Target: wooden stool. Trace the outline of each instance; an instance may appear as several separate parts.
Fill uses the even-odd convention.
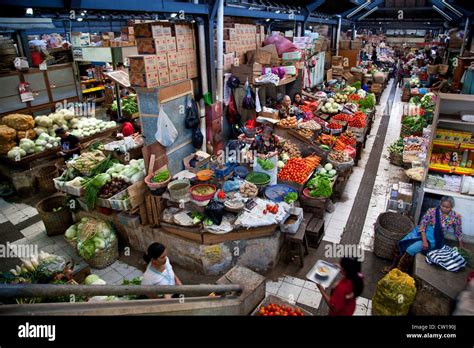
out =
[[[300,267],[303,268],[304,266],[304,256],[309,254],[308,247],[308,242],[306,236],[307,221],[303,221],[297,232],[294,234],[286,234],[285,238],[287,242],[291,247],[292,244],[297,245],[298,251],[298,255],[300,258]]]
[[[308,245],[312,248],[317,248],[319,245],[324,235],[324,219],[321,219],[316,217],[312,217],[309,222],[306,229],[306,237],[308,240]]]

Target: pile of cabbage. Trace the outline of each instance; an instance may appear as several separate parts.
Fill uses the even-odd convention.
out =
[[[107,283],[97,275],[95,274],[90,274],[90,275],[86,277],[84,281],[84,285],[106,285]],[[119,298],[115,296],[93,296],[87,301],[90,302],[100,302],[117,301],[120,299]]]
[[[23,157],[30,154],[37,153],[60,146],[60,137],[50,136],[46,133],[42,133],[35,141],[25,138],[21,139],[18,146],[11,149],[7,154],[8,157],[14,160],[18,160],[18,156]]]
[[[80,256],[87,260],[93,258],[98,252],[111,247],[112,243],[117,237],[111,226],[105,221],[98,219],[84,217],[76,224],[69,227],[65,233],[65,238],[70,241],[77,241],[77,250]],[[83,233],[83,229],[87,226],[89,230],[92,224],[93,233]]]
[[[58,128],[62,128],[67,131],[76,127],[79,121],[78,119],[74,117],[74,109],[62,109],[57,111],[46,116],[39,116],[35,117],[36,126],[34,129],[37,134],[40,135],[45,133],[51,136],[55,137],[55,130]]]
[[[126,165],[118,163],[115,164],[106,171],[106,174],[110,175],[113,178],[120,178],[127,182],[135,183],[144,179],[146,173],[145,168],[144,159],[139,159],[137,160],[133,159]]]
[[[116,126],[116,121],[104,121],[94,118],[80,118],[74,128],[70,133],[71,134],[79,138],[89,137],[95,134],[100,133],[108,129],[112,128]]]
[[[338,113],[342,108],[341,104],[336,103],[334,98],[329,98],[326,103],[322,106],[321,111],[325,113],[329,113],[333,114],[334,113]]]

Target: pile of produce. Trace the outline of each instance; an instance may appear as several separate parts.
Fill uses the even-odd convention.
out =
[[[334,114],[340,112],[338,111],[342,110],[342,106],[334,101],[336,100],[332,98],[329,98],[327,102],[321,107],[321,111],[324,113]]]
[[[415,282],[412,277],[396,268],[392,270],[380,280],[378,281],[375,294],[373,298],[373,315],[392,316],[396,315],[401,316],[405,316],[408,314],[410,307],[414,300],[417,291]]]
[[[5,125],[0,125],[0,154],[5,154],[16,146],[16,141],[15,141],[17,134],[16,130],[12,128]]]
[[[105,173],[101,173],[92,178],[83,180],[81,184],[84,188],[84,194],[86,203],[89,209],[94,209],[95,207],[97,198],[103,186],[111,180],[111,176]]]
[[[357,140],[354,134],[350,131],[346,131],[338,137],[338,141],[339,140],[345,144],[348,145],[355,145],[357,142]]]
[[[340,103],[342,104],[348,101],[348,96],[345,94],[340,93],[336,93],[335,97],[334,98],[336,103]]]
[[[309,190],[309,194],[311,197],[318,198],[326,198],[331,196],[332,194],[332,185],[330,179],[325,175],[316,175],[315,177],[308,181],[307,186]]]
[[[403,119],[402,124],[408,129],[411,134],[417,133],[421,133],[423,130],[427,125],[426,119],[420,116],[416,115],[417,116],[408,116]]]
[[[295,192],[288,192],[284,197],[284,201],[289,204],[291,204],[297,201],[298,199],[298,194]]]
[[[322,134],[318,137],[317,141],[321,144],[325,145],[329,147],[332,147],[336,140],[336,137],[332,136],[333,135]]]
[[[137,160],[133,159],[129,161],[129,164],[125,165],[118,163],[113,164],[110,168],[104,172],[108,174],[113,178],[119,178],[129,183],[133,184],[144,179],[145,175],[145,170],[144,159],[139,159]],[[168,176],[169,178],[169,171]]]
[[[331,119],[331,120],[344,121],[349,121],[352,117],[351,115],[343,113],[341,113],[334,115]]]
[[[312,130],[306,129],[297,129],[296,132],[307,139],[311,139],[312,138],[314,134]]]
[[[61,139],[55,135],[51,136],[46,133],[43,133],[39,135],[39,136],[34,142],[34,152],[36,153],[51,149],[59,146]],[[32,141],[31,141],[26,144],[24,144],[30,148],[32,148]],[[22,146],[21,142],[20,144],[20,148]]]
[[[336,142],[333,148],[334,151],[343,151],[347,148],[345,147],[348,145],[343,142],[338,138],[336,141]]]
[[[26,131],[30,129],[34,128],[35,123],[33,117],[29,115],[17,114],[9,114],[11,115],[4,116],[2,119],[2,123],[7,126],[16,130],[17,131]]]
[[[287,306],[270,303],[269,305],[260,307],[259,312],[258,310],[257,316],[304,316],[304,313],[298,308],[292,309],[291,307]]]
[[[70,132],[73,135],[77,136],[78,138],[82,138],[91,136],[95,134],[100,133],[108,129],[116,127],[116,121],[111,121],[107,122],[93,118],[82,118],[77,122],[76,129]]]
[[[278,204],[273,205],[271,204],[266,204],[266,208],[267,209],[263,210],[263,214],[271,213],[272,214],[277,214],[279,209],[279,208]]]
[[[304,159],[300,158],[290,158],[286,163],[284,167],[279,171],[278,175],[278,179],[283,180],[289,181],[301,184],[305,183],[308,177],[314,169],[314,167],[311,167]]]
[[[169,179],[170,175],[170,173],[169,171],[165,169],[165,170],[158,171],[153,177],[151,181],[154,183],[158,183],[163,182]]]
[[[94,151],[82,153],[77,159],[68,162],[67,166],[73,168],[79,172],[86,175],[93,175],[95,171],[95,173],[101,173],[105,171],[111,167],[113,163],[106,163],[110,161],[108,161],[103,165],[102,165],[107,159],[103,152],[99,150]]]
[[[296,127],[298,124],[297,119],[295,116],[291,116],[281,120],[278,124],[279,124],[279,126],[287,128],[296,128]]]
[[[120,99],[121,105],[121,109],[124,114],[131,115],[138,112],[138,106],[136,98],[136,94],[130,94],[129,96],[124,98]],[[118,108],[116,99],[114,100],[111,106],[111,110],[114,112],[117,112]]]
[[[79,121],[75,117],[74,109],[62,109],[57,111],[46,116],[36,116],[35,121],[36,126],[34,130],[38,135],[45,134],[56,137],[55,130],[58,128],[62,128],[67,131],[72,129],[76,127]]]
[[[272,161],[268,159],[264,159],[258,158],[257,161],[261,168],[266,171],[271,170],[275,167],[275,165]]]
[[[281,150],[282,148],[282,160],[285,161],[289,159],[290,158],[301,157],[301,153],[298,147],[293,143],[289,140],[285,140],[282,145]]]
[[[374,94],[370,93],[368,93],[365,97],[361,97],[361,98],[358,102],[360,110],[361,109],[374,109],[374,108],[376,104],[376,99]]]
[[[252,183],[245,181],[240,187],[239,191],[242,196],[250,198],[255,197],[258,195],[258,189],[256,185]]]
[[[364,128],[367,124],[367,115],[362,112],[356,112],[350,120],[349,119],[348,126],[355,128]]]
[[[341,124],[334,122],[330,122],[327,124],[327,128],[330,129],[337,130],[342,129],[343,126]]]
[[[331,179],[332,178],[333,178],[336,176],[337,172],[333,167],[334,166],[330,163],[326,163],[324,167],[321,168],[317,174],[319,176],[325,176]]]
[[[111,181],[107,182],[101,189],[99,192],[99,197],[105,199],[111,198],[112,197],[126,189],[130,184],[126,181],[120,178],[112,178]]]
[[[348,153],[344,151],[331,151],[328,156],[328,157],[331,161],[339,163],[343,163],[348,162],[352,160]]]
[[[399,139],[390,145],[387,150],[390,154],[394,153],[395,154],[402,154],[404,149],[404,147],[403,138],[399,138]]]
[[[317,122],[314,120],[310,120],[300,124],[299,127],[300,129],[304,129],[314,131],[320,130],[321,129],[321,125]]]
[[[109,248],[116,237],[115,233],[110,225],[106,222],[102,220],[91,218],[85,218],[80,219],[80,222],[68,228],[65,234],[65,237],[70,240],[77,240],[77,248],[78,252],[84,259],[88,260],[94,257],[99,251]]]

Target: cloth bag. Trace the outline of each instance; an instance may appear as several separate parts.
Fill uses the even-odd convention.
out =
[[[167,147],[173,144],[178,136],[178,132],[174,125],[165,112],[162,106],[160,108],[157,124],[157,130],[155,134],[155,138],[159,143],[165,147]]]

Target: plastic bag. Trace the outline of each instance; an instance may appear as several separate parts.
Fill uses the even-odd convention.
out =
[[[196,103],[192,98],[187,98],[186,108],[185,127],[188,129],[193,129],[199,126],[199,115]]]
[[[226,193],[228,193],[234,191],[238,191],[242,183],[240,180],[227,180],[229,181],[225,181],[222,187],[223,191]]]
[[[178,136],[178,132],[166,113],[164,111],[162,106],[160,110],[157,123],[157,131],[155,134],[155,139],[161,144],[166,147],[167,147],[174,143],[174,142]]]
[[[256,104],[255,106],[255,102],[252,96],[252,92],[249,84],[247,80],[246,85],[246,94],[244,98],[243,97],[242,106],[243,108],[249,110],[255,110]]]
[[[415,299],[416,291],[415,281],[412,277],[396,268],[394,268],[378,282],[375,294],[373,298],[373,310],[372,308],[373,315],[392,316],[404,316],[408,314],[411,305]]]
[[[298,48],[291,41],[280,35],[276,34],[267,38],[264,42],[264,46],[265,46],[273,44],[276,46],[277,52],[279,57],[281,57],[282,53],[287,52],[291,52],[298,51]]]
[[[205,209],[205,215],[211,220],[212,220],[215,225],[220,225],[222,221],[222,219],[224,215],[224,204],[214,200],[212,200]]]
[[[199,128],[195,128],[193,131],[192,138],[192,142],[194,147],[197,149],[201,148],[203,143],[203,136]]]
[[[239,115],[237,110],[234,96],[232,92],[231,91],[229,98],[229,103],[227,109],[227,117],[230,124],[233,125],[237,123],[238,117]]]
[[[259,99],[258,88],[256,88],[255,97],[255,111],[259,113],[260,111],[261,113],[262,109],[261,104]]]

